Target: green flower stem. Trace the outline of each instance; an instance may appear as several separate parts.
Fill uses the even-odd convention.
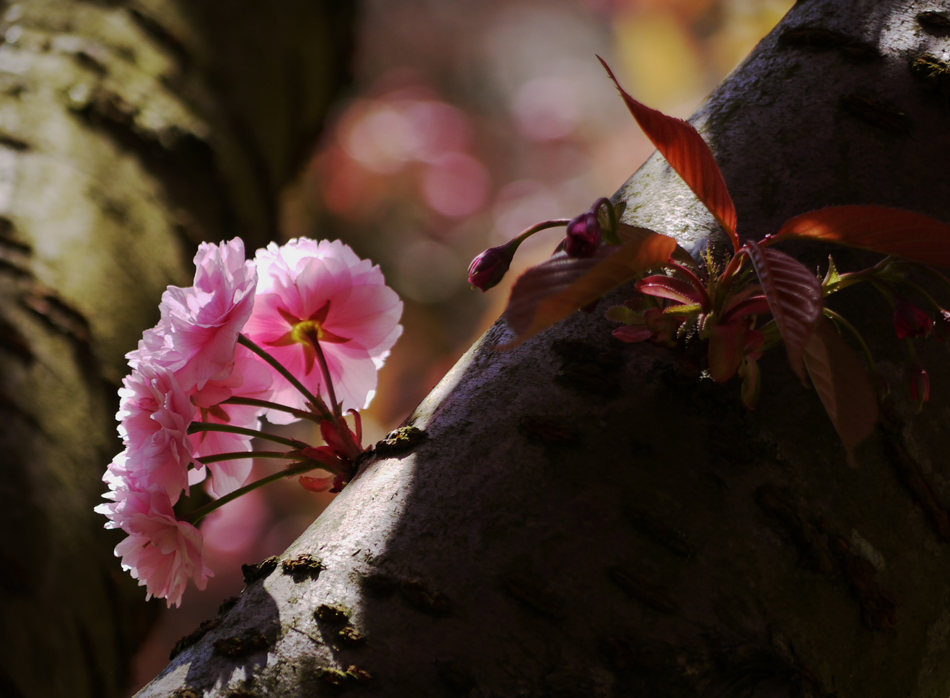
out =
[[[324,419],[320,416],[310,412],[293,408],[280,404],[258,399],[241,397],[231,397],[220,404],[246,405],[281,411],[289,413],[300,419],[305,419],[318,424]]]
[[[825,297],[842,290],[850,286],[866,281],[870,280],[873,274],[872,270],[866,270],[858,272],[850,272],[838,275],[838,281],[827,286],[823,286],[823,294]]]
[[[219,498],[191,512],[185,520],[193,525],[212,512],[231,501],[269,483],[285,478],[303,474],[312,470],[326,467],[314,461],[308,460],[295,466],[291,465],[284,469],[260,479]]]
[[[354,441],[350,430],[343,417],[341,404],[337,401],[327,361],[317,336],[308,336],[314,348],[326,385],[335,418],[333,422],[338,428],[339,435],[347,445],[348,457],[355,459],[363,450],[361,446]]]
[[[327,389],[332,411],[337,420],[342,420],[342,415],[341,406],[336,397],[327,361],[317,336],[312,332],[308,334],[308,338],[315,351]]]
[[[926,272],[937,280],[946,290],[950,291],[950,280],[948,280],[946,276],[929,266],[915,263],[904,260],[896,260],[895,265],[900,264],[898,265],[906,266]]]
[[[868,363],[869,370],[873,372],[877,372],[876,365],[870,350],[865,340],[858,330],[851,323],[838,313],[826,307],[823,310],[823,314],[837,324],[848,329],[858,342],[865,357]]]
[[[613,204],[607,198],[603,198],[597,203],[606,209],[608,217],[609,230],[613,233],[616,233],[617,224],[617,220]]]
[[[359,444],[355,443],[348,425],[343,417],[341,404],[337,401],[326,357],[319,342],[316,337],[309,337],[315,350],[328,391],[335,419],[332,420],[341,438],[346,444],[349,458],[354,459],[364,450]]]
[[[763,353],[773,347],[782,343],[783,339],[777,323],[773,319],[762,326],[759,330],[764,334],[765,338],[761,350]]]
[[[297,449],[309,448],[309,445],[301,441],[255,430],[223,424],[210,423],[204,422],[193,422],[188,429],[188,433],[192,434],[200,432],[223,432],[244,435],[271,441]]]
[[[252,458],[287,459],[288,460],[300,460],[301,454],[293,452],[271,451],[243,451],[241,452],[232,452],[212,455],[194,459],[199,463],[204,464],[233,460]]]
[[[923,297],[930,306],[939,314],[943,309],[929,293],[915,282],[905,279],[901,282],[916,291],[919,295]]]
[[[884,270],[893,263],[903,261],[899,258],[891,255],[888,255],[871,268],[875,271],[882,271]]]
[[[606,198],[602,197],[596,201],[592,209],[595,215],[599,217],[599,212],[602,208],[606,212],[607,220],[607,224],[602,231],[603,236],[606,241],[612,244],[619,244],[620,240],[617,231],[617,219],[613,204]]]
[[[717,275],[711,250],[707,249],[708,294],[714,308],[721,307],[723,299],[728,295],[734,279],[741,273],[745,257],[749,255],[747,248],[742,247],[732,257],[726,267],[721,273]]]
[[[332,419],[332,414],[328,409],[323,401],[319,397],[314,395],[292,374],[281,364],[268,353],[243,334],[238,334],[238,343],[244,346],[256,354],[270,365],[291,383],[314,407],[321,415],[324,419]]]

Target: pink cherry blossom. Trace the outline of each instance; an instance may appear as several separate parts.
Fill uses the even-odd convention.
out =
[[[200,389],[212,378],[225,378],[230,372],[238,336],[253,308],[257,277],[254,263],[245,260],[244,243],[239,237],[221,245],[202,243],[195,257],[196,272],[194,285],[187,288],[169,286],[163,295],[160,307],[162,316],[158,326],[145,332],[138,349],[127,356],[133,369],[145,363],[157,364],[172,370],[185,390]]]
[[[120,409],[116,416],[120,423],[118,430],[127,449],[109,465],[113,475],[125,478],[133,488],[144,490],[154,485],[160,485],[173,503],[177,501],[182,490],[187,489],[187,469],[192,460],[193,445],[186,431],[196,412],[191,400],[168,369],[145,363],[123,380],[123,388],[119,390]]]
[[[192,525],[175,519],[170,499],[162,488],[156,486],[144,492],[120,487],[105,495],[115,501],[96,507],[96,511],[110,517],[106,528],[120,528],[130,535],[115,547],[115,555],[122,558],[122,566],[147,589],[147,600],[153,596],[166,599],[168,606],[179,605],[189,578],[193,579],[198,589],[204,589],[212,572],[205,564],[203,554],[203,540],[200,532]]]
[[[378,371],[403,328],[398,324],[403,304],[395,292],[386,286],[379,267],[359,258],[349,247],[340,242],[316,241],[302,238],[293,240],[281,247],[272,244],[256,255],[259,278],[255,308],[244,330],[250,339],[268,351],[309,389],[327,399],[328,394],[312,342],[316,340],[325,354],[336,396],[344,410],[366,408],[375,393]],[[305,409],[305,399],[282,377],[275,376],[274,390],[270,400]],[[288,415],[267,413],[268,420],[277,423],[289,423]]]
[[[197,421],[229,425],[257,430],[261,426],[259,418],[262,412],[259,407],[241,405],[219,404],[230,397],[240,397],[266,399],[272,390],[273,372],[244,347],[238,345],[233,371],[227,379],[208,381],[203,389],[192,396],[198,412]],[[254,463],[251,458],[208,463],[212,477],[207,489],[212,496],[219,497],[234,491],[245,483]],[[251,450],[252,437],[224,432],[202,432],[191,435],[196,458],[218,454]],[[191,472],[190,485],[202,481],[206,474],[205,468],[199,463],[197,468]]]

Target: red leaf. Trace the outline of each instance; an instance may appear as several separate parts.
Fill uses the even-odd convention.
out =
[[[830,322],[821,316],[804,349],[803,358],[817,392],[848,453],[849,464],[854,466],[853,449],[873,431],[878,415],[877,401],[864,367],[855,353],[844,341]]]
[[[673,238],[641,228],[630,228],[637,234],[630,234],[628,242],[621,246],[603,246],[590,258],[570,258],[563,254],[557,255],[525,272],[514,285],[506,312],[508,323],[517,335],[513,341],[498,348],[504,350],[513,348],[641,273],[664,264],[676,246]]]
[[[614,330],[612,334],[618,340],[629,343],[638,343],[649,339],[653,336],[653,331],[643,326],[624,326]]]
[[[841,206],[821,209],[798,216],[787,221],[776,235],[768,239],[768,244],[790,237],[813,238],[897,256],[921,263],[950,268],[950,226],[927,216],[910,211],[880,206]]]
[[[709,336],[708,362],[710,375],[716,382],[723,383],[733,377],[738,369],[743,358],[744,339],[747,328],[737,323],[712,326]]]
[[[805,381],[802,354],[823,307],[823,297],[819,281],[805,266],[789,256],[774,249],[764,248],[749,240],[744,248],[752,261],[773,316],[784,340],[793,370]]]
[[[670,299],[686,305],[699,304],[704,304],[704,309],[708,309],[708,297],[704,299],[697,291],[692,284],[681,280],[661,275],[645,277],[636,284],[637,290],[647,295]]]
[[[738,251],[740,244],[736,233],[737,219],[736,211],[722,174],[709,147],[694,127],[686,121],[665,115],[638,102],[622,89],[612,71],[603,59],[598,57],[619,91],[629,110],[646,135],[726,231],[733,243],[734,249]]]
[[[736,301],[734,300],[723,313],[721,323],[727,323],[734,318],[750,315],[755,315],[772,312],[771,311],[768,301],[764,296],[759,295]]]
[[[640,239],[644,229],[622,223],[617,223],[617,234],[622,244],[633,242]],[[673,260],[686,267],[695,265],[695,262],[686,250],[677,244],[671,256]]]

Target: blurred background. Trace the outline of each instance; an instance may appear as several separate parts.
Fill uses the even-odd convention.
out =
[[[511,284],[522,270],[550,255],[563,233],[559,229],[540,233],[522,246],[504,283],[484,295],[467,287],[467,265],[482,249],[504,243],[528,226],[548,218],[570,218],[588,209],[595,199],[613,194],[652,152],[595,56],[600,55],[610,64],[627,91],[645,104],[686,118],[792,6],[788,0],[363,0],[352,67],[354,80],[349,94],[336,108],[318,148],[283,200],[283,237],[340,238],[382,267],[388,283],[404,298],[403,335],[381,372],[377,398],[364,415],[365,443],[373,443],[399,424],[481,333],[502,314]],[[203,524],[207,561],[216,574],[202,593],[190,586],[179,609],[166,610],[164,601],[151,600],[161,616],[135,662],[133,693],[165,667],[173,644],[215,613],[221,602],[242,590],[241,566],[281,552],[317,517],[334,495],[309,493],[293,482],[280,482],[249,494],[209,516]],[[275,465],[255,464],[254,479],[272,471]],[[319,442],[304,426],[293,426],[298,437]]]

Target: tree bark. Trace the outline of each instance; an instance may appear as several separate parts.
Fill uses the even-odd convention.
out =
[[[0,492],[0,692],[4,698],[122,695],[130,659],[155,613],[111,553],[120,537],[102,531],[103,520],[91,510],[102,501],[104,467],[121,448],[115,432],[116,391],[126,370],[124,355],[158,316],[157,301],[167,284],[189,285],[191,259],[198,242],[242,235],[251,249],[274,236],[278,191],[295,173],[347,71],[353,7],[347,3],[282,1],[280,12],[250,0],[87,2],[31,0],[4,7],[0,53],[0,393],[2,473]]]
[[[600,313],[578,314],[508,354],[491,349],[512,336],[502,320],[476,344],[411,416],[399,438],[390,439],[304,535],[279,558],[248,570],[248,587],[234,606],[202,629],[140,697],[324,695],[346,690],[373,696],[878,696],[945,696],[950,690],[950,526],[948,520],[947,370],[943,345],[928,344],[921,355],[934,383],[934,397],[919,415],[908,398],[887,305],[858,290],[833,304],[864,329],[893,388],[879,430],[856,452],[860,467],[852,470],[815,392],[801,387],[780,350],[763,359],[764,392],[755,413],[742,409],[736,384],[718,385],[683,366],[681,353],[646,344],[620,345]],[[918,58],[947,56],[948,33],[930,3],[802,1],[692,117],[716,153],[738,209],[740,235],[758,240],[794,215],[831,204],[880,204],[910,208],[950,222],[950,97],[946,72],[919,69]],[[715,223],[661,158],[654,156],[622,189],[627,221],[673,235],[694,252],[723,238]],[[829,250],[800,244],[793,253],[815,265]],[[840,267],[847,268],[866,256],[835,252]]]

